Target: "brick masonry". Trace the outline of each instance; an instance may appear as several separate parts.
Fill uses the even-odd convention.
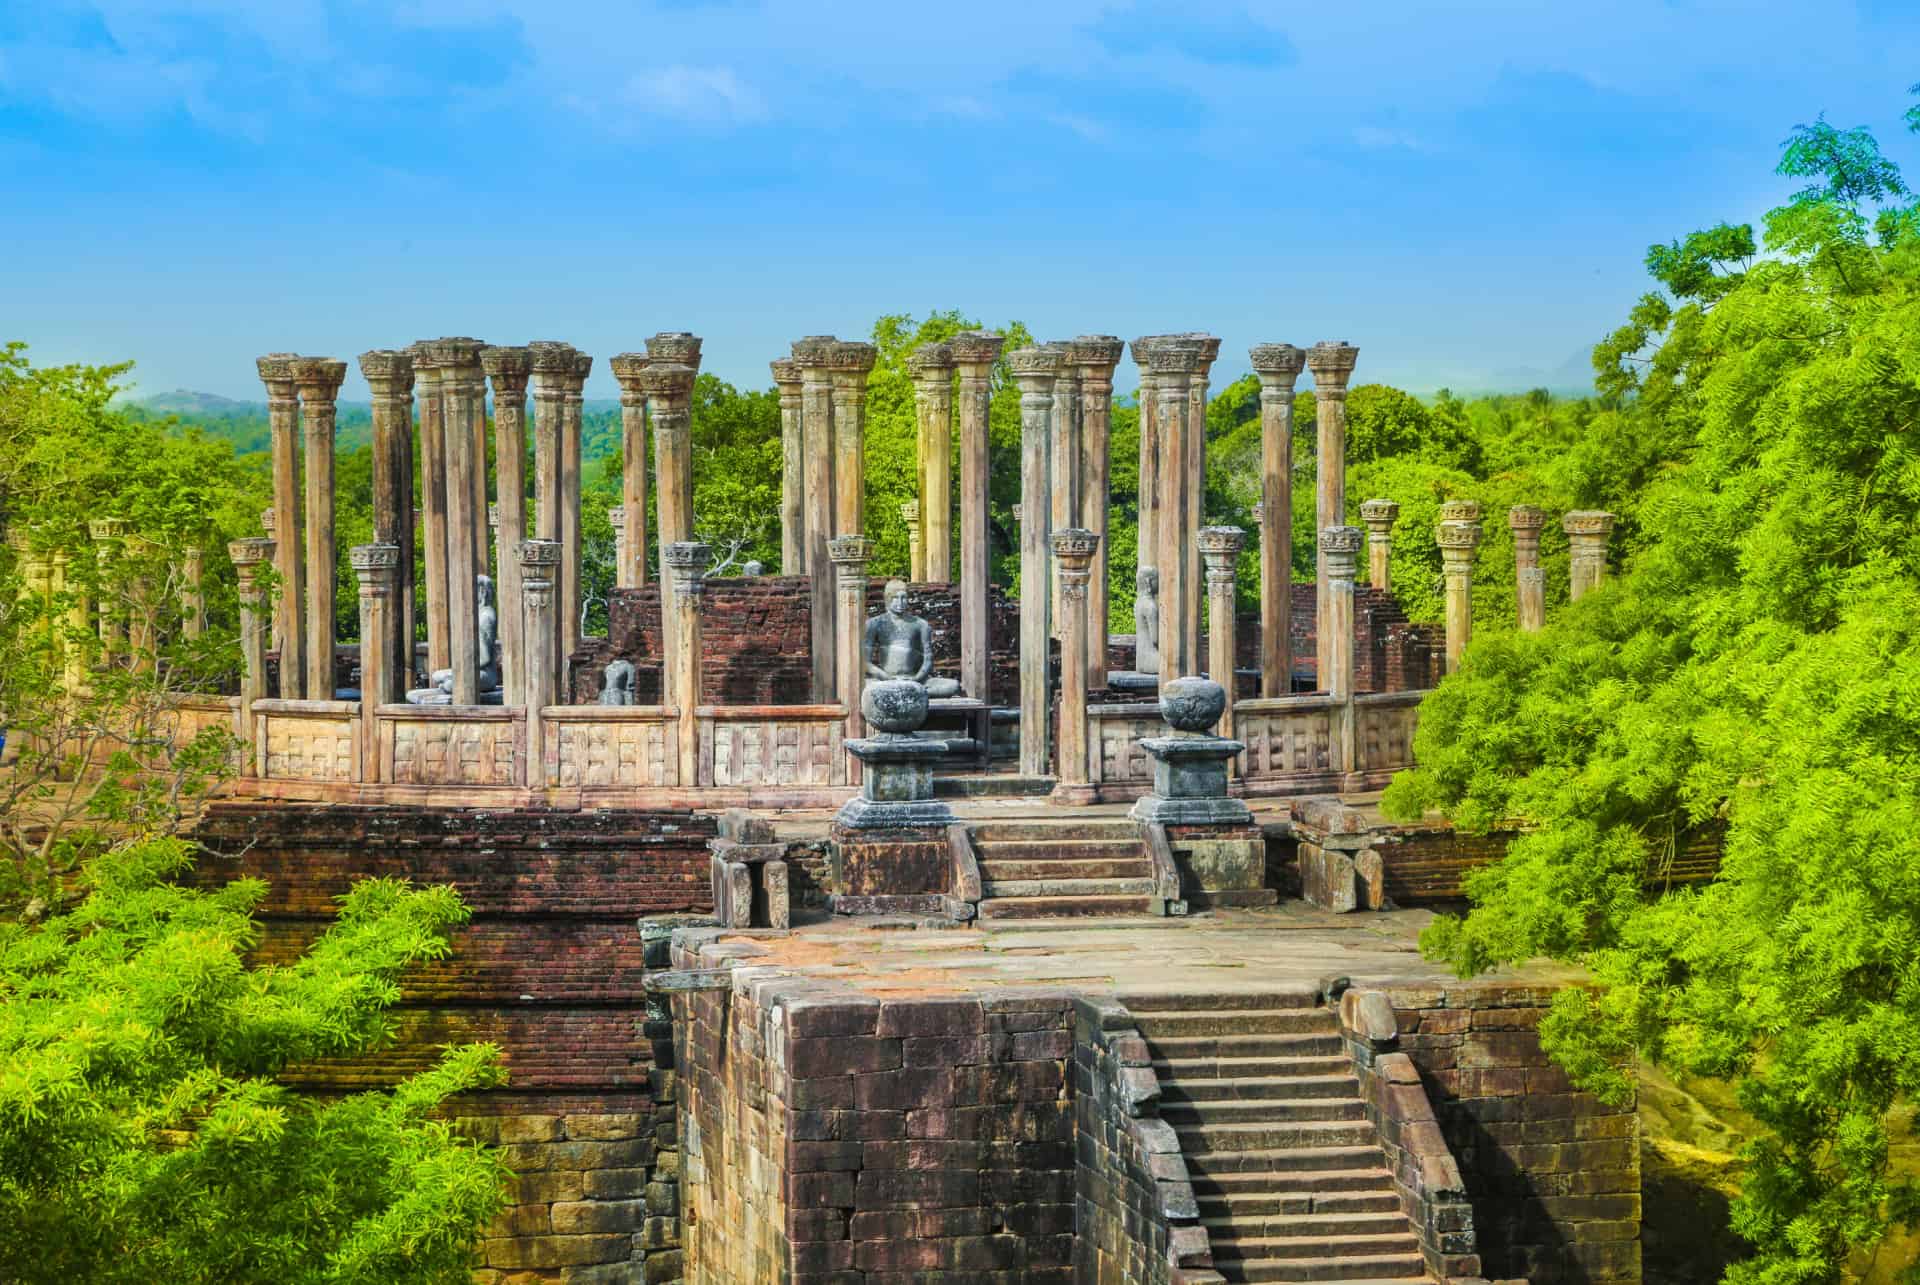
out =
[[[209,850],[192,877],[212,885],[246,874],[268,882],[261,960],[289,959],[322,930],[354,879],[382,875],[455,885],[474,914],[454,935],[452,957],[414,969],[403,982],[395,1040],[369,1055],[297,1067],[288,1079],[320,1093],[384,1084],[433,1064],[444,1043],[488,1039],[501,1045],[511,1078],[505,1089],[461,1098],[450,1112],[470,1134],[501,1145],[515,1176],[509,1209],[484,1235],[476,1281],[654,1282],[678,1276],[676,1125],[667,1014],[649,1011],[643,989],[647,944],[634,922],[641,915],[705,911],[709,897],[707,840],[716,833],[715,818],[684,812],[484,812],[455,809],[223,803],[209,811],[197,835]]]

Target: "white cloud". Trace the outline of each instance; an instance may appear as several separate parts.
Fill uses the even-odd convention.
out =
[[[704,124],[736,124],[757,120],[765,114],[765,105],[760,95],[728,68],[677,65],[630,75],[617,96],[622,103],[658,114]]]

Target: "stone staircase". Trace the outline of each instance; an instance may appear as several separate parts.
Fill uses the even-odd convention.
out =
[[[1136,995],[1123,997],[1152,1053],[1161,1088],[1160,1117],[1176,1130],[1212,1249],[1215,1269],[1231,1282],[1335,1282],[1341,1285],[1408,1285],[1431,1281],[1411,1223],[1402,1208],[1340,1037],[1337,1015],[1305,994]]]
[[[982,881],[978,918],[985,920],[1160,914],[1163,910],[1154,896],[1152,861],[1135,823],[1125,818],[1099,819],[986,821],[970,826]]]

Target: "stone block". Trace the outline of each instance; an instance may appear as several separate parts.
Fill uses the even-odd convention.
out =
[[[1387,899],[1385,889],[1385,864],[1378,850],[1369,848],[1357,852],[1353,858],[1360,910],[1380,911],[1387,909]]]
[[[1358,884],[1351,854],[1303,843],[1298,848],[1298,862],[1301,874],[1303,899],[1315,907],[1339,913],[1347,913],[1358,909]]]
[[[553,1205],[550,1213],[553,1232],[561,1235],[623,1232],[630,1234],[639,1228],[646,1211],[645,1202],[637,1200],[560,1202]]]
[[[639,1196],[648,1180],[648,1169],[636,1167],[586,1171],[580,1175],[583,1196],[593,1200],[621,1200]]]
[[[605,1235],[554,1235],[489,1239],[482,1242],[481,1253],[487,1266],[498,1268],[555,1268],[587,1264],[615,1262],[628,1259],[631,1253],[631,1234],[609,1234]]]
[[[569,1115],[562,1119],[566,1137],[573,1140],[618,1140],[638,1137],[652,1128],[651,1118],[635,1113]]]
[[[794,1079],[800,1080],[893,1070],[902,1066],[903,1049],[901,1039],[876,1039],[793,1039],[789,1045],[789,1072]]]
[[[882,1004],[875,1034],[880,1036],[951,1037],[973,1034],[985,1030],[985,1010],[978,999],[929,999],[913,1001],[887,1001]]]

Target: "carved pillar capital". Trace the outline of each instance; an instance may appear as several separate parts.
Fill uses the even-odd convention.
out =
[[[527,347],[488,346],[480,352],[482,369],[491,382],[495,396],[521,397],[525,394],[532,371],[531,353]]]
[[[1333,526],[1321,530],[1319,537],[1319,552],[1329,581],[1351,583],[1356,576],[1358,556],[1363,540],[1363,534],[1360,528],[1349,526]]]
[[[413,359],[408,352],[397,350],[371,350],[358,356],[358,366],[370,389],[372,397],[376,400],[402,398],[411,396],[415,380]]]
[[[1356,365],[1359,349],[1343,341],[1323,341],[1315,344],[1306,356],[1306,363],[1314,379],[1316,397],[1322,400],[1344,400],[1352,373]]]
[[[670,578],[675,599],[696,599],[703,593],[705,573],[712,561],[712,549],[710,545],[697,541],[681,541],[667,544],[662,551],[662,562]]]
[[[1209,588],[1232,587],[1236,582],[1236,562],[1246,543],[1246,533],[1242,528],[1235,526],[1207,526],[1197,533],[1197,546],[1204,563]]]
[[[1100,537],[1088,528],[1066,528],[1052,532],[1050,545],[1058,573],[1062,598],[1070,602],[1084,599],[1087,593],[1092,564],[1100,543]]]
[[[843,588],[855,583],[864,588],[868,565],[873,555],[874,542],[867,537],[855,535],[842,535],[828,539],[827,544],[829,557],[834,564],[838,585]]]
[[[271,562],[276,551],[276,542],[271,538],[252,537],[231,541],[228,545],[229,559],[235,567],[243,591],[255,584],[260,567]]]
[[[1482,537],[1482,526],[1476,521],[1452,519],[1440,521],[1436,529],[1436,542],[1441,551],[1446,570],[1450,574],[1471,569],[1475,551]]]
[[[1398,518],[1400,507],[1398,503],[1388,499],[1378,498],[1363,501],[1359,509],[1362,521],[1368,532],[1370,543],[1390,542],[1392,529]]]
[[[701,361],[703,340],[690,332],[658,332],[646,341],[646,358],[651,363],[686,366],[694,370],[697,374]]]
[[[1254,345],[1249,351],[1251,366],[1261,382],[1263,400],[1272,397],[1292,398],[1298,376],[1306,364],[1307,352],[1295,345],[1283,343]]]
[[[988,369],[999,359],[1006,342],[1005,336],[992,332],[976,330],[958,332],[947,343],[963,379],[984,377]]]

